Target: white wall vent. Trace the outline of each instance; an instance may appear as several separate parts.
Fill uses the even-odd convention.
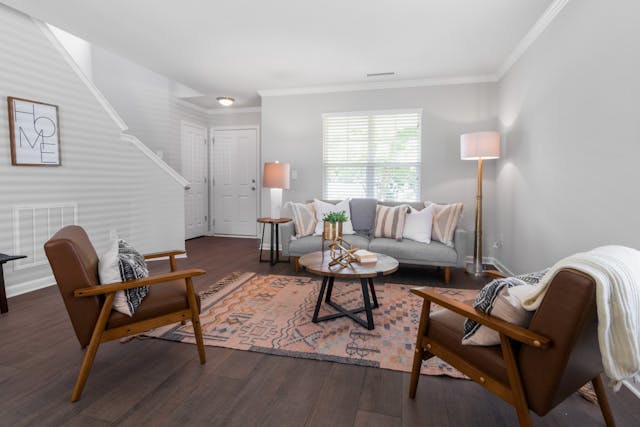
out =
[[[42,204],[27,206],[13,206],[13,250],[14,254],[27,255],[26,259],[18,260],[12,263],[14,270],[20,270],[46,264],[48,262],[45,254],[43,245],[54,233],[64,226],[78,224],[78,212],[77,203],[56,203],[54,204]]]

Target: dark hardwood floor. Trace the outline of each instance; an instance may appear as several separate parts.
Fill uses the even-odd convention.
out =
[[[196,346],[153,339],[135,340],[128,343],[111,342],[101,346],[81,400],[73,405],[69,400],[83,354],[75,337],[57,288],[51,287],[10,299],[10,312],[0,316],[0,426],[40,425],[91,426],[121,425],[132,426],[216,425],[327,426],[517,426],[515,410],[473,382],[439,377],[422,377],[415,401],[408,398],[409,374],[386,370],[207,347],[207,364],[199,365]],[[257,240],[205,237],[186,242],[190,257],[178,261],[178,266],[206,268],[208,274],[195,282],[199,291],[233,271],[253,271],[262,273],[293,274],[293,265],[257,263]],[[533,417],[535,426],[596,426],[604,424],[597,406],[574,395],[544,418]],[[618,426],[640,426],[640,401],[624,387],[619,393],[609,393]],[[434,269],[402,268],[387,281],[421,285],[439,280],[440,273]],[[473,281],[461,271],[454,271],[451,287],[479,288],[483,283]],[[165,263],[152,263],[152,271],[167,270]]]

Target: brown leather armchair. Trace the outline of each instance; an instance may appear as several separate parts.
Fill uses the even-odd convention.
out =
[[[476,310],[469,305],[438,294],[427,288],[412,289],[412,293],[424,298],[411,377],[409,396],[415,398],[422,361],[434,356],[441,358],[499,397],[515,407],[521,426],[531,426],[530,410],[542,417],[586,383],[592,381],[606,425],[614,427],[614,421],[600,374],[603,372],[597,334],[597,320],[595,283],[591,277],[580,272],[567,269],[556,275],[548,289],[528,328],[522,328]],[[462,345],[463,325],[465,318],[470,318],[499,332],[502,344],[488,347]],[[430,313],[430,308],[432,302],[446,309]],[[496,272],[492,272],[494,278],[500,275]]]
[[[77,337],[82,348],[88,347],[72,394],[72,402],[77,401],[80,397],[100,343],[139,333],[161,326],[191,319],[195,334],[200,360],[203,365],[206,360],[199,317],[200,307],[200,297],[195,294],[191,278],[206,273],[202,270],[195,269],[176,271],[175,256],[184,251],[175,251],[146,255],[145,259],[169,257],[171,272],[136,280],[104,285],[100,285],[98,273],[98,257],[85,231],[79,226],[67,226],[58,231],[44,246],[49,261]],[[116,291],[138,287],[149,284],[149,292],[132,317],[111,310]]]

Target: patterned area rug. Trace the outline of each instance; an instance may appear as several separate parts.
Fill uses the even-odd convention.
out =
[[[321,283],[317,278],[296,276],[260,275],[253,273],[233,273],[211,286],[201,294],[202,302],[201,320],[205,345],[350,364],[410,372],[422,303],[422,299],[409,292],[413,285],[375,283],[380,308],[373,310],[375,329],[370,331],[345,317],[317,323],[311,321]],[[332,299],[347,308],[362,307],[362,294],[359,282],[335,281]],[[179,323],[151,330],[145,336],[195,344],[192,325]],[[444,375],[455,378],[468,378],[463,374],[435,356],[424,362],[421,373],[425,375]],[[438,292],[461,301],[473,300],[478,291],[435,287]],[[581,396],[592,403],[597,401],[592,386],[588,383],[579,391]],[[319,316],[336,312],[324,303]],[[440,310],[439,306],[432,304],[432,310]]]
[[[321,282],[318,278],[273,275],[257,275],[253,273],[234,273],[203,292],[201,320],[205,345],[296,357],[383,368],[407,372],[411,371],[413,352],[421,309],[422,299],[409,292],[413,285],[375,283],[380,308],[373,310],[375,327],[371,332],[345,317],[318,323],[311,321]],[[359,282],[335,281],[332,299],[347,308],[362,307],[362,294]],[[153,330],[145,335],[168,340],[195,343],[192,326],[188,325],[171,325]],[[458,378],[466,378],[463,374],[439,359],[433,358],[424,362],[422,374],[445,375]],[[441,293],[459,300],[473,299],[478,291],[441,288],[434,288]],[[334,313],[333,309],[324,303],[319,315]],[[440,309],[434,304],[433,309]]]

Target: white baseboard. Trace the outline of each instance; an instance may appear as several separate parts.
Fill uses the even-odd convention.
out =
[[[253,236],[239,235],[237,235],[217,234],[213,233],[215,234],[211,234],[208,236],[217,237],[221,237],[236,238],[255,239],[259,239],[259,236],[257,235]]]
[[[515,274],[509,269],[498,259],[494,257],[490,257],[490,259],[489,263],[493,264],[497,269],[503,273],[507,274],[509,276],[514,276]]]
[[[264,250],[270,250],[270,243],[265,243],[261,245],[260,244],[259,249]],[[282,245],[279,245],[278,248],[278,250],[282,251]]]
[[[165,257],[154,258],[145,260],[146,262],[157,261],[168,260],[169,258],[169,256],[163,256]],[[181,254],[175,255],[175,258],[187,258],[187,254],[185,253],[186,254]]]
[[[6,289],[7,297],[9,298],[27,293],[51,286],[54,286],[56,283],[54,276],[50,275],[40,278],[25,282],[10,285]],[[146,260],[147,262],[151,261],[168,260],[170,257],[160,257],[162,258],[157,258]],[[187,254],[176,255],[176,258],[187,258]]]
[[[514,274],[513,272],[508,269],[505,265],[496,258],[494,257],[483,257],[483,264],[491,264],[495,266],[499,271],[509,276],[513,276]],[[473,256],[468,256],[464,259],[466,263],[472,263],[473,261]]]
[[[640,385],[635,385],[630,382],[631,381],[626,380],[622,382],[639,400],[640,398]]]
[[[10,286],[6,288],[7,297],[13,297],[47,287],[55,285],[55,279],[52,275],[41,278],[21,283],[15,284]]]

